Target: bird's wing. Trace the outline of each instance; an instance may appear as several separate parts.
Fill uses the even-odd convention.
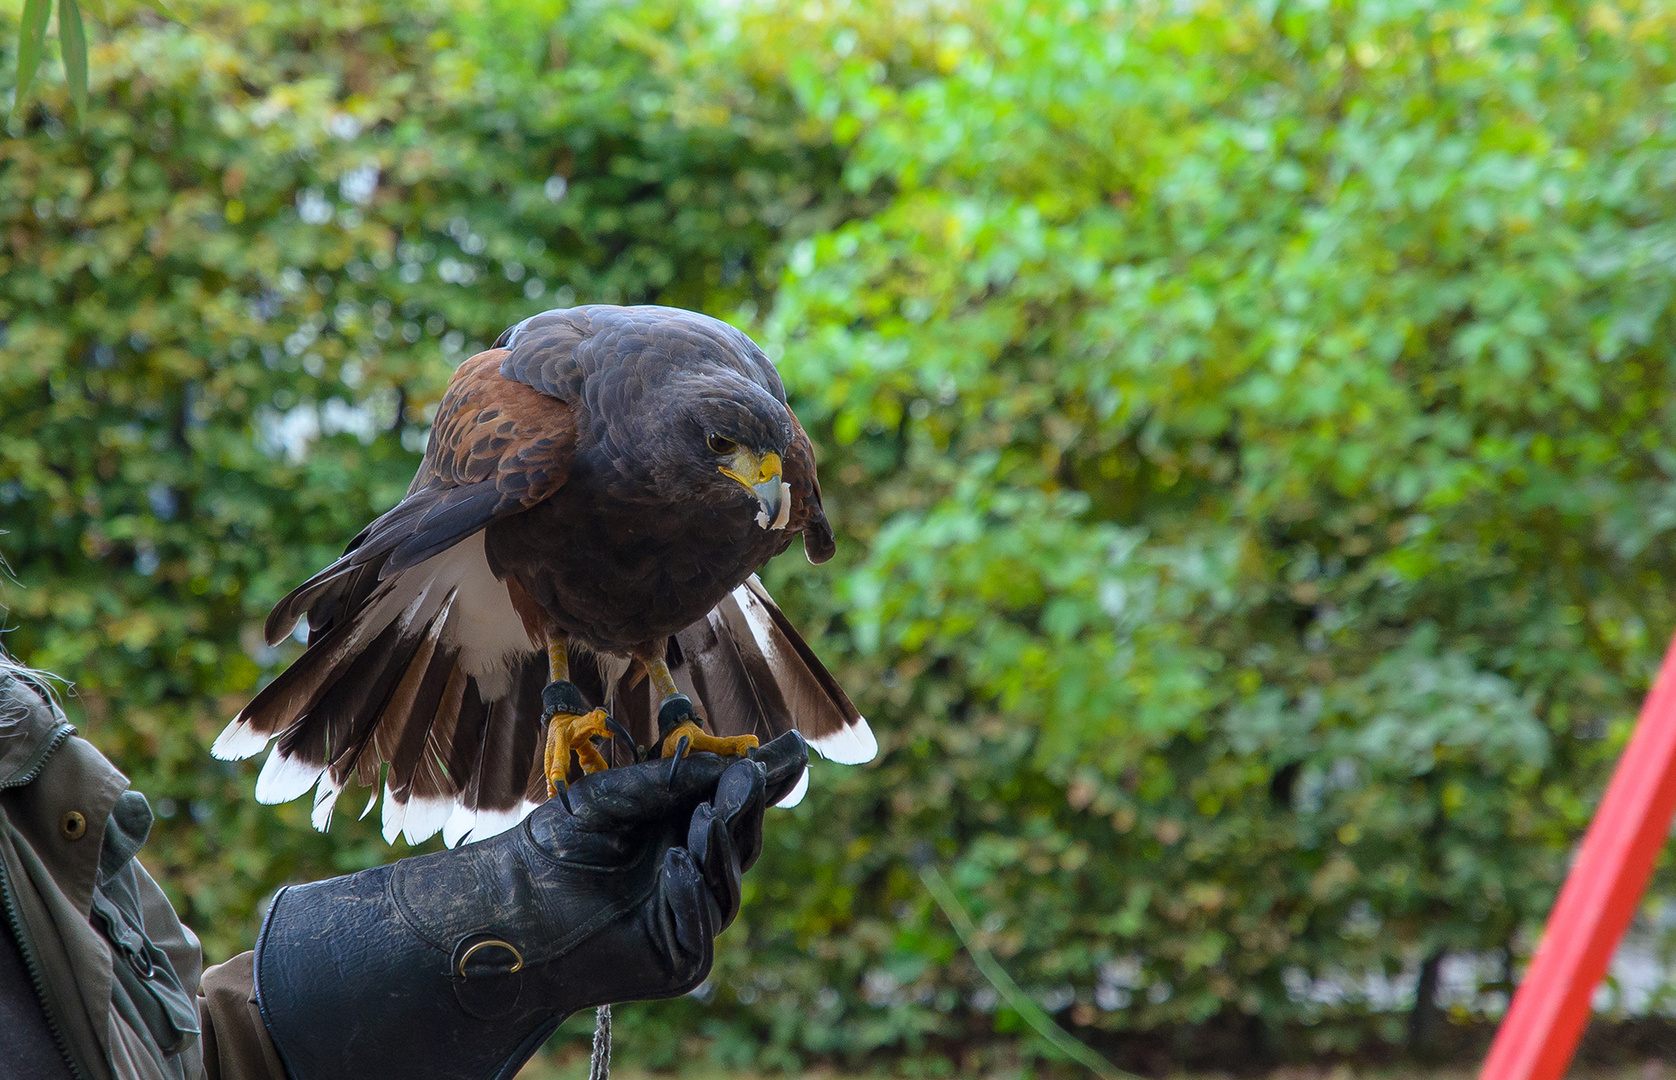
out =
[[[277,645],[306,613],[312,631],[329,630],[339,612],[352,612],[363,603],[380,581],[430,558],[483,528],[493,519],[524,510],[555,494],[567,479],[576,444],[575,407],[499,373],[508,351],[495,348],[465,361],[456,372],[438,408],[423,460],[406,497],[352,540],[342,557],[292,592],[272,610],[265,627],[267,642]]]
[[[506,589],[489,570],[481,531],[493,519],[524,510],[553,495],[565,482],[575,449],[578,408],[499,373],[508,350],[493,349],[462,363],[443,396],[419,473],[403,502],[362,530],[342,557],[280,602],[267,622],[268,639],[277,643],[305,613],[309,620],[309,650],[257,695],[220,736],[211,751],[221,758],[251,757],[279,736],[256,787],[260,801],[285,802],[317,784],[315,823],[322,828],[350,776],[374,784],[385,761],[385,836],[402,832],[414,843],[445,827],[453,839],[502,829],[546,793],[539,767],[537,713],[545,671]]]
[[[755,734],[763,743],[795,727],[821,756],[841,764],[860,764],[873,759],[879,747],[868,723],[754,574],[706,615],[671,639],[666,656],[678,688],[689,697],[711,733],[722,736]],[[604,674],[608,697],[591,696],[608,704],[613,716],[643,745],[654,739],[658,704],[651,683],[632,669]],[[623,748],[610,745],[614,765],[629,763]],[[807,786],[801,782],[780,804],[793,805]]]

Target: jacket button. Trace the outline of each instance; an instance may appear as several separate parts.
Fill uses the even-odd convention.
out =
[[[66,840],[75,841],[80,839],[85,835],[87,828],[87,823],[84,815],[76,811],[69,811],[64,816],[61,822],[61,831]]]

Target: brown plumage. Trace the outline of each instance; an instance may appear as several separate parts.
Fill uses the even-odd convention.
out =
[[[278,803],[316,787],[315,824],[322,829],[350,777],[370,787],[385,770],[384,835],[416,842],[442,829],[449,843],[491,834],[515,822],[546,795],[540,693],[548,678],[547,645],[569,654],[570,678],[590,704],[607,708],[643,747],[655,741],[657,703],[647,671],[663,661],[711,734],[773,736],[794,726],[834,760],[866,761],[877,748],[864,720],[753,575],[800,534],[810,561],[823,562],[834,552],[810,446],[770,362],[744,334],[714,319],[677,309],[592,306],[544,313],[522,322],[457,370],[440,404],[423,461],[404,500],[353,538],[343,556],[279,602],[267,621],[267,638],[276,644],[306,616],[309,648],[231,723],[211,751],[223,758],[251,757],[278,736],[257,783],[258,799]],[[632,760],[633,750],[614,738],[603,747],[616,764]]]

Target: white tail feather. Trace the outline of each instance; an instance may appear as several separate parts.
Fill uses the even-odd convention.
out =
[[[210,750],[212,757],[223,761],[241,760],[256,756],[269,744],[271,736],[255,732],[246,721],[235,719],[218,735]]]
[[[258,801],[265,804],[283,803],[299,797],[315,785],[324,771],[324,766],[309,765],[281,753],[277,745],[269,754],[257,779],[255,794]]]
[[[317,785],[313,809],[311,813],[311,823],[317,831],[325,832],[329,829],[333,808],[343,788],[332,785],[330,772],[322,773]]]
[[[809,745],[824,758],[839,764],[850,765],[864,764],[873,760],[879,751],[877,741],[865,718],[860,718],[855,723],[823,737],[809,740]]]
[[[409,845],[418,845],[442,830],[454,807],[454,800],[431,797],[414,797],[409,800],[401,834]]]
[[[382,834],[386,843],[393,845],[397,836],[401,834],[407,808],[406,803],[397,803],[387,782],[384,787],[384,794],[382,806]]]

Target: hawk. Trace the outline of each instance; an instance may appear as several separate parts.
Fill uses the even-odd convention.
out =
[[[744,333],[711,317],[674,308],[598,306],[549,311],[522,321],[457,369],[440,403],[420,467],[404,499],[356,535],[341,557],[282,599],[266,621],[266,640],[275,645],[306,619],[307,649],[228,725],[211,749],[221,759],[251,758],[276,739],[255,786],[260,802],[285,802],[315,788],[313,823],[323,831],[349,779],[373,789],[362,816],[372,811],[383,771],[383,833],[417,843],[441,830],[449,846],[507,829],[577,774],[633,761],[648,748],[739,753],[794,726],[826,757],[849,764],[870,760],[878,747],[864,718],[765,591],[754,572],[800,535],[809,561],[823,563],[836,551],[808,441],[769,359]],[[802,798],[807,774],[782,804]]]

